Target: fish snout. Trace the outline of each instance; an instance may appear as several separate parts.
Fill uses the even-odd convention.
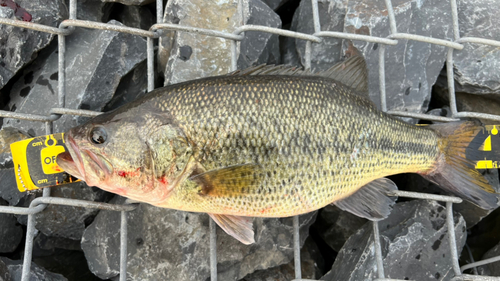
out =
[[[83,165],[83,161],[80,154],[80,151],[76,142],[71,136],[69,132],[64,135],[66,145],[67,147],[67,151],[62,153],[58,155],[56,160],[59,166],[65,171],[73,176],[85,181],[85,173]]]

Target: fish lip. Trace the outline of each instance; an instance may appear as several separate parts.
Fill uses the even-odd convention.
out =
[[[67,145],[67,151],[58,155],[57,160],[58,165],[64,170],[70,174],[82,180],[85,180],[85,172],[83,168],[83,163],[82,159],[80,155],[80,151],[74,139],[68,134],[64,135],[65,143],[70,145]]]
[[[75,155],[78,162],[79,163],[75,163],[75,164],[78,169],[83,181],[86,177],[86,173],[84,168],[84,164],[83,160],[81,156],[81,152],[73,137],[72,136],[68,134],[66,138],[68,141],[70,145],[70,147],[69,151],[74,161],[75,157]]]
[[[80,174],[79,170],[70,153],[66,151],[66,152],[61,153],[57,156],[57,160],[56,161],[59,166],[60,167],[67,173],[77,178],[82,179],[82,177]]]

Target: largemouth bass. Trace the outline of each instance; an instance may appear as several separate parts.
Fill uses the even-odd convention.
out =
[[[69,152],[59,155],[57,162],[66,171],[94,186],[139,201],[166,208],[207,213],[228,233],[246,244],[254,242],[251,217],[287,217],[312,211],[333,203],[345,210],[372,220],[387,218],[395,198],[390,196],[396,185],[384,176],[402,173],[418,173],[485,209],[494,208],[499,200],[491,186],[465,157],[465,150],[480,128],[471,122],[467,122],[421,127],[410,125],[378,110],[365,96],[367,87],[365,62],[361,57],[353,57],[327,71],[315,74],[284,67],[257,67],[231,75],[201,79],[160,88],[131,103],[96,117],[84,124],[70,130],[65,136]]]

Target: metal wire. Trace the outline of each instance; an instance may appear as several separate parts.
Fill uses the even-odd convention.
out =
[[[462,50],[465,44],[479,44],[500,47],[500,41],[490,39],[471,37],[460,38],[456,0],[450,0],[453,28],[454,41],[411,34],[397,32],[397,25],[391,0],[384,0],[389,20],[390,34],[387,38],[339,32],[321,31],[321,27],[318,8],[318,0],[311,0],[314,34],[308,34],[264,26],[254,25],[244,25],[237,28],[233,33],[176,24],[163,23],[163,1],[157,1],[156,10],[157,22],[148,30],[77,19],[77,0],[69,0],[69,19],[65,20],[57,27],[15,20],[0,18],[0,24],[8,25],[58,35],[58,64],[59,70],[58,93],[58,106],[48,110],[46,115],[0,111],[0,117],[28,120],[38,122],[45,122],[47,135],[52,133],[53,122],[65,114],[92,117],[102,113],[86,110],[65,108],[65,85],[66,81],[65,68],[65,60],[66,52],[65,37],[73,32],[75,27],[109,30],[145,37],[147,41],[147,67],[148,91],[154,90],[154,39],[158,38],[164,29],[215,37],[229,40],[231,44],[231,70],[237,69],[238,42],[244,39],[246,31],[263,32],[305,40],[306,46],[304,67],[310,69],[312,44],[322,42],[322,37],[330,37],[379,43],[379,75],[381,110],[393,115],[443,122],[455,121],[460,117],[470,117],[500,121],[500,116],[496,115],[472,112],[457,112],[453,70],[453,52]],[[425,114],[396,111],[387,111],[385,80],[385,49],[387,45],[398,45],[398,39],[412,40],[448,47],[446,60],[451,117],[443,117]],[[127,212],[135,209],[136,205],[119,205],[72,199],[50,197],[50,188],[44,188],[42,197],[34,199],[28,208],[4,206],[0,206],[0,213],[28,215],[27,232],[22,275],[22,281],[29,280],[36,215],[44,210],[49,205],[60,205],[116,211],[121,212],[120,233],[120,280],[126,280],[127,272]],[[455,276],[452,280],[500,280],[496,278],[474,275],[463,275],[461,271],[500,260],[499,256],[482,261],[472,263],[459,268],[452,208],[453,203],[463,202],[460,198],[402,191],[397,191],[390,195],[428,200],[436,200],[446,202],[447,210],[447,223],[452,263]],[[301,278],[300,253],[299,220],[297,215],[293,220],[293,232],[295,280],[306,280]],[[210,219],[210,253],[211,281],[217,280],[216,224]],[[380,242],[380,234],[377,223],[373,223],[378,278],[373,280],[398,280],[385,278]],[[242,1],[238,1],[238,11],[243,14]]]
[[[211,276],[211,280],[217,280],[217,251],[216,245],[217,247],[216,241],[217,243],[216,236],[216,226],[217,228],[215,221],[214,222],[212,218],[209,218],[209,222],[210,240],[210,260]]]
[[[496,257],[489,258],[481,261],[475,262],[462,266],[460,269],[462,272],[468,269],[473,268],[491,263],[495,262],[500,261],[500,256],[496,256]]]
[[[299,216],[294,216],[293,219],[293,235],[294,255],[294,256],[295,278],[299,278],[300,279],[302,277],[300,259],[300,235],[299,231],[300,227],[299,222]]]
[[[464,246],[467,251],[468,255],[469,255],[469,258],[472,264],[473,263],[476,261],[474,259],[471,251],[470,248],[466,242]],[[479,275],[478,270],[477,272],[477,267],[475,266],[472,267],[474,275]],[[465,270],[461,268],[462,273]]]
[[[122,281],[126,281],[127,265],[127,230],[128,232],[127,225],[127,212],[125,211],[121,211],[121,215],[120,240],[120,275],[119,280]]]
[[[474,275],[463,274],[459,276],[456,276],[450,280],[454,281],[499,281],[500,279],[500,278],[496,277]]]
[[[377,267],[376,271],[377,271],[378,278],[384,278],[385,275],[384,272],[383,260],[382,255],[380,238],[380,234],[378,225],[378,221],[373,221],[374,242],[375,246],[375,254]]]

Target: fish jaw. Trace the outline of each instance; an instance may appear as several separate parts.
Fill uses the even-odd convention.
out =
[[[113,175],[113,165],[103,157],[100,156],[87,149],[80,149],[73,138],[71,137],[70,133],[65,135],[65,141],[67,145],[68,151],[60,154],[57,157],[57,162],[62,169],[68,173],[84,181],[89,185],[93,185],[98,186],[101,181],[108,181]],[[84,170],[86,166],[90,170],[88,171]]]
[[[82,149],[83,154],[81,154],[86,161],[84,162],[88,163],[92,170],[95,175],[101,175],[98,177],[102,180],[105,180],[110,178],[113,174],[114,170],[112,164],[103,157],[92,152],[92,151],[86,149]]]
[[[157,179],[150,176],[149,173],[142,174],[138,171],[124,171],[115,169],[111,163],[102,156],[85,148],[79,148],[74,138],[69,133],[65,135],[65,141],[67,145],[67,152],[62,153],[57,156],[57,162],[61,168],[70,174],[84,181],[90,186],[96,186],[104,190],[139,201],[153,204],[157,201],[164,201],[168,196],[172,188],[171,183],[174,181],[164,178]],[[137,178],[134,182],[130,177]],[[140,190],[135,190],[135,187],[140,188]]]
[[[65,134],[65,143],[70,145],[67,145],[67,152],[62,153],[58,155],[56,160],[58,164],[63,170],[81,180],[85,181],[85,172],[82,159],[80,155],[80,151],[73,138],[69,134]]]

